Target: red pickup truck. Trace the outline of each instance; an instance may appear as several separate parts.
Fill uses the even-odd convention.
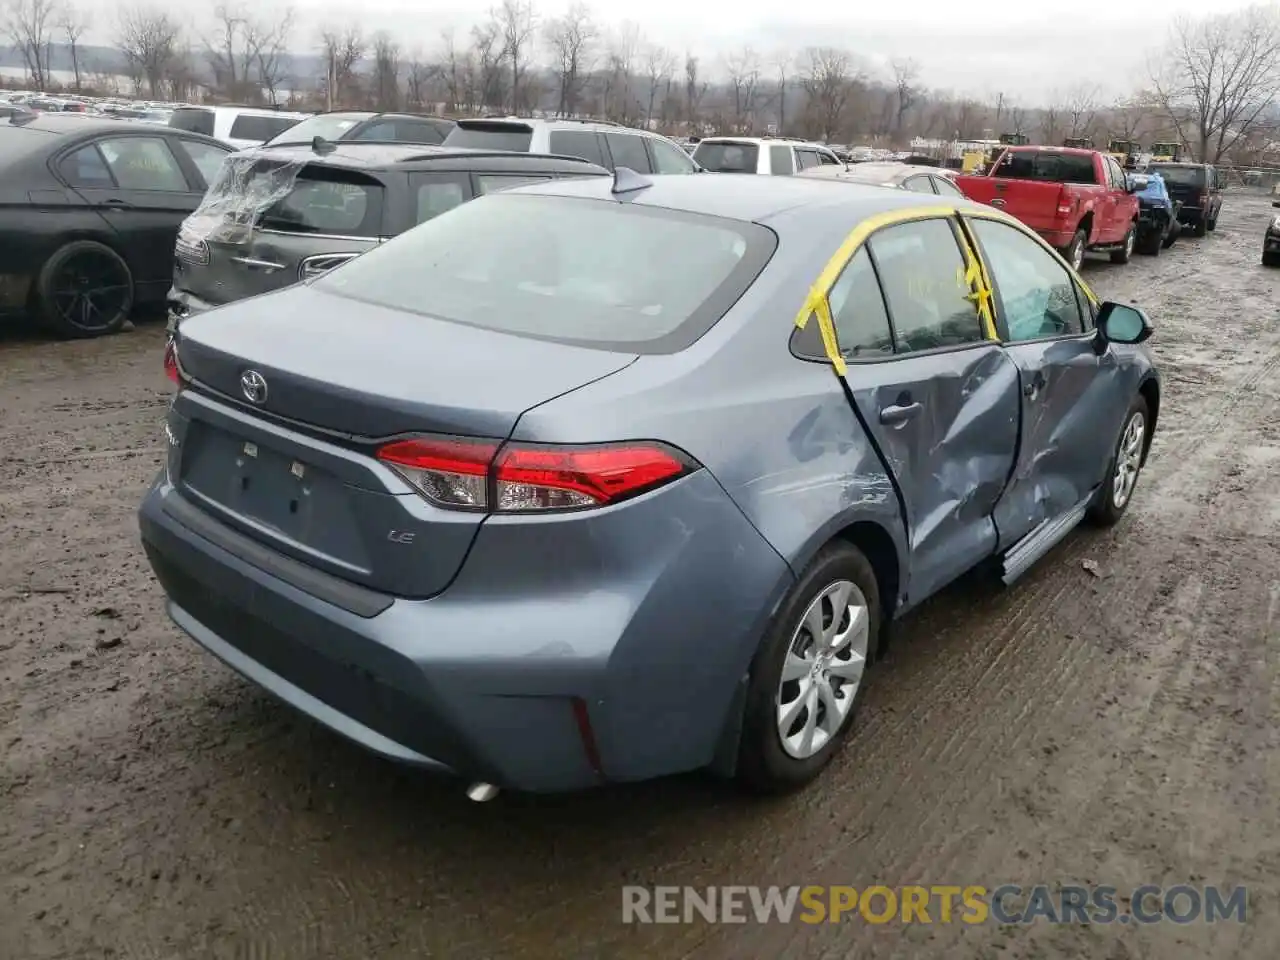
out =
[[[1035,230],[1077,270],[1087,251],[1110,252],[1112,262],[1125,263],[1130,260],[1137,234],[1140,206],[1118,161],[1100,151],[1036,146],[1022,146],[1005,149],[985,175],[961,175],[953,181],[968,198],[1000,208]]]

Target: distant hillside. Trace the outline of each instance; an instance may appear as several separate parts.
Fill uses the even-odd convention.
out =
[[[117,48],[89,44],[78,49],[81,73],[87,83],[93,75],[127,76],[125,57]],[[300,55],[286,55],[284,73],[293,85],[300,87],[312,87],[318,77],[322,76],[325,68],[323,59],[316,55],[304,54]],[[20,51],[14,47],[0,45],[0,73],[12,77],[25,69],[26,63]],[[69,45],[61,43],[51,44],[51,62],[49,66],[56,76],[73,72],[73,64]],[[212,77],[206,58],[198,52],[192,56],[195,74],[203,82],[212,82]]]

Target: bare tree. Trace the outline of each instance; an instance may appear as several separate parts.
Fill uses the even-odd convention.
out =
[[[475,109],[478,100],[476,88],[476,73],[474,60],[470,54],[459,51],[452,31],[446,31],[442,36],[443,49],[440,64],[440,72],[445,94],[445,108],[447,112]]]
[[[708,84],[700,79],[698,58],[691,53],[686,53],[684,71],[685,99],[686,118],[691,125],[697,124],[699,120],[701,104],[707,89]]]
[[[72,64],[74,79],[74,89],[78,94],[82,89],[82,64],[80,52],[80,41],[84,33],[89,29],[91,22],[89,14],[80,10],[76,5],[68,0],[62,4],[59,11],[58,24],[67,45]]]
[[[504,69],[505,53],[500,24],[491,16],[487,21],[472,27],[472,54],[477,75],[478,95],[480,104],[487,108],[501,109],[506,98]]]
[[[355,104],[359,97],[359,86],[356,68],[365,55],[365,42],[360,27],[354,23],[343,28],[327,27],[321,31],[321,46],[326,68],[325,86],[326,98],[326,109],[331,110],[342,104]]]
[[[207,58],[218,90],[234,100],[248,100],[248,78],[252,55],[245,37],[248,27],[248,9],[239,2],[223,2],[213,9],[214,31],[205,41]]]
[[[415,49],[405,64],[406,86],[405,92],[407,104],[413,110],[423,110],[427,104],[430,93],[429,87],[433,80],[440,72],[440,68],[425,62],[420,49]]]
[[[1040,141],[1046,144],[1059,143],[1063,135],[1062,130],[1064,107],[1060,102],[1054,100],[1042,111],[1040,127]]]
[[[557,113],[561,116],[573,116],[576,112],[584,83],[592,67],[592,52],[598,36],[589,8],[583,3],[578,2],[571,5],[564,15],[549,22],[545,28],[546,40],[553,56],[553,66],[558,84]]]
[[[914,60],[907,58],[897,58],[890,62],[896,99],[896,108],[894,134],[900,138],[903,132],[907,113],[917,103],[921,91],[917,85],[919,74],[919,66]]]
[[[1004,106],[1004,117],[1007,122],[1008,132],[1018,137],[1027,135],[1028,129],[1028,120],[1026,108],[1015,104]]]
[[[651,128],[653,123],[655,104],[658,100],[659,91],[664,87],[676,63],[674,56],[664,47],[651,43],[646,50],[644,62],[648,90],[646,116],[646,128]],[[665,97],[661,103],[665,106]]]
[[[50,60],[52,39],[58,24],[58,10],[56,0],[8,0],[0,9],[4,33],[23,58],[26,70],[38,90],[45,90],[51,85]]]
[[[1180,140],[1196,146],[1198,160],[1216,163],[1262,121],[1280,92],[1280,14],[1275,6],[1256,5],[1234,13],[1213,16],[1197,21],[1178,19],[1152,73],[1155,96],[1176,129]]]
[[[400,54],[399,47],[384,30],[374,36],[373,48],[374,68],[371,93],[375,110],[394,111],[400,109]]]
[[[145,81],[150,97],[160,97],[166,83],[181,66],[184,73],[186,65],[182,63],[182,28],[178,21],[170,16],[164,9],[139,5],[121,8],[116,34],[116,44],[123,56],[132,77],[137,81]]]
[[[255,80],[259,93],[265,91],[269,103],[278,104],[278,94],[281,84],[287,79],[286,68],[289,61],[287,50],[293,27],[294,9],[286,6],[274,19],[252,18],[246,23],[245,40],[251,57]]]
[[[1147,128],[1151,114],[1151,104],[1141,93],[1117,101],[1110,110],[1108,120],[1108,133],[1133,142]]]
[[[807,64],[801,81],[807,95],[811,127],[823,141],[832,140],[841,127],[845,112],[856,84],[862,77],[848,52],[829,47],[813,47],[806,51]]]
[[[1070,88],[1062,100],[1064,119],[1069,127],[1068,137],[1079,138],[1088,137],[1094,126],[1100,104],[1099,89],[1096,84],[1084,83]]]
[[[776,55],[773,62],[777,72],[776,93],[778,116],[777,135],[785,135],[786,127],[786,110],[793,59],[793,54],[789,51],[782,51]]]
[[[625,124],[631,122],[638,112],[639,107],[634,98],[635,63],[641,44],[640,29],[634,22],[624,21],[613,33],[609,41],[606,54],[607,65],[602,98],[602,105],[606,118]]]
[[[537,24],[537,17],[532,0],[502,0],[501,6],[491,14],[497,23],[502,44],[502,54],[510,68],[511,85],[510,92],[512,114],[519,114],[522,104],[521,97],[523,80],[528,64],[529,49]]]
[[[761,70],[760,60],[754,51],[749,46],[741,51],[726,58],[725,65],[732,103],[733,133],[744,134],[751,132],[754,128],[756,100],[758,95]]]

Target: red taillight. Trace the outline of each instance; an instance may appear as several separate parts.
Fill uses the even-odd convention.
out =
[[[389,443],[377,452],[378,459],[390,466],[433,504],[452,509],[527,512],[582,509],[612,504],[652,489],[689,472],[696,465],[675,450],[654,441],[599,445],[565,446],[514,443],[500,446],[497,442],[465,438],[425,437]]]
[[[166,344],[164,354],[164,366],[166,375],[169,380],[175,384],[180,384],[180,376],[178,367],[176,346],[173,340],[169,339]]]

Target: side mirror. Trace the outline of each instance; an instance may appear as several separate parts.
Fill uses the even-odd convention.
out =
[[[1145,312],[1133,306],[1107,301],[1101,305],[1096,322],[1096,327],[1100,345],[1104,347],[1106,343],[1139,344],[1149,339],[1153,332],[1153,328]]]

